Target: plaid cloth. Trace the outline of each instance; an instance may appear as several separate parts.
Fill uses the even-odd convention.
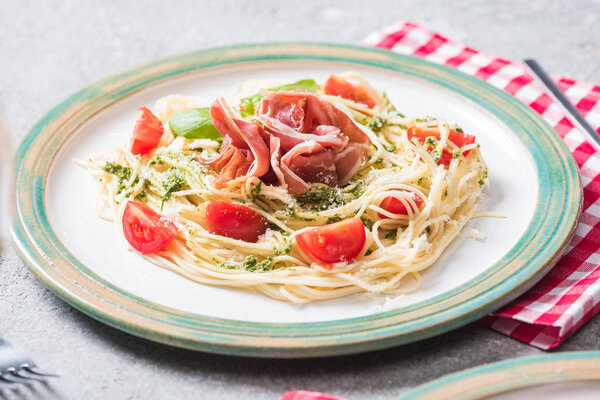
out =
[[[565,116],[561,110],[527,72],[524,64],[496,57],[455,42],[415,23],[399,21],[369,35],[362,44],[419,57],[454,68],[479,78],[509,93],[534,109],[559,133],[572,153],[580,169],[584,196],[583,212],[574,237],[564,256],[550,272],[533,288],[515,301],[480,321],[484,325],[536,347],[543,349],[550,349],[558,345],[600,310],[600,156]],[[562,77],[553,77],[561,89],[600,134],[600,87]]]

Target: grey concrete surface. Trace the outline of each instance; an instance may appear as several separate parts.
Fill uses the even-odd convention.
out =
[[[44,112],[72,93],[108,75],[154,59],[201,48],[245,42],[307,40],[355,44],[372,31],[396,19],[414,20],[473,46],[512,59],[535,57],[551,72],[600,84],[600,1],[386,1],[380,0],[358,1],[188,1],[1,1],[0,6],[0,90],[12,129],[12,138],[15,144]],[[65,399],[277,399],[287,390],[302,388],[328,392],[350,399],[389,399],[409,388],[442,375],[489,362],[542,352],[475,324],[419,343],[361,355],[311,360],[269,360],[226,357],[180,350],[138,339],[97,322],[66,305],[38,282],[4,240],[0,260],[0,335],[26,348],[42,367],[64,375],[54,386]],[[564,344],[559,350],[600,349],[600,317],[596,317]],[[35,394],[18,393],[12,395],[35,398]]]

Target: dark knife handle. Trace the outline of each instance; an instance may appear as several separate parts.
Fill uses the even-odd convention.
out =
[[[573,104],[568,100],[564,94],[553,81],[550,77],[536,61],[532,59],[526,59],[524,61],[535,79],[546,88],[548,93],[563,109],[567,114],[571,122],[579,129],[586,134],[591,144],[596,150],[600,152],[600,136],[581,114]]]

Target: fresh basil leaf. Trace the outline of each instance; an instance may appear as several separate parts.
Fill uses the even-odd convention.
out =
[[[313,79],[306,79],[304,80],[300,80],[294,83],[286,84],[277,87],[266,89],[270,91],[293,90],[297,90],[301,89],[308,90],[312,92],[316,91],[318,87],[316,83]]]
[[[172,133],[177,136],[181,136],[190,139],[205,139],[222,140],[222,136],[217,130],[211,122],[208,107],[196,108],[173,114],[169,120],[169,126]]]
[[[251,96],[245,97],[241,99],[240,104],[240,113],[243,118],[246,118],[254,114],[257,106],[262,98],[262,94],[258,93]]]
[[[318,87],[316,83],[313,79],[307,79],[303,80],[300,80],[296,82],[282,85],[275,87],[266,89],[269,91],[296,90],[307,90],[312,92],[316,91]],[[242,98],[240,104],[240,110],[242,117],[246,118],[254,114],[257,106],[263,96],[259,93],[254,94],[254,95]]]

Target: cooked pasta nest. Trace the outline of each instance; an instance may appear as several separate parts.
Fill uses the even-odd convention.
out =
[[[204,104],[199,100],[171,95],[158,101],[156,107],[158,117],[165,125],[165,132],[157,150],[146,156],[134,156],[124,145],[95,155],[80,163],[98,182],[98,214],[104,219],[115,222],[119,227],[125,204],[131,200],[145,204],[173,220],[179,229],[177,238],[160,251],[143,256],[150,261],[197,283],[252,289],[276,299],[300,303],[329,299],[357,293],[401,294],[416,290],[421,283],[420,273],[433,264],[474,214],[487,178],[487,169],[476,142],[459,148],[447,138],[452,127],[447,121],[431,118],[416,119],[401,115],[384,95],[378,94],[378,105],[374,108],[335,96],[322,94],[322,85],[317,92],[327,101],[351,116],[372,142],[368,161],[344,187],[333,187],[314,182],[306,193],[292,195],[282,187],[264,184],[257,176],[219,188],[213,187],[214,176],[197,158],[218,154],[219,141],[204,139],[196,140],[173,136],[166,123],[172,114]],[[294,239],[298,232],[353,217],[361,217],[366,230],[366,244],[353,261],[327,265],[311,260],[297,246]],[[271,228],[254,244],[210,233],[206,228],[205,211],[208,204],[219,200],[241,203],[264,217]],[[408,139],[407,132],[411,127],[436,127],[440,134],[439,140],[432,140],[427,144]],[[394,215],[381,207],[381,201],[392,196],[405,206],[408,215]],[[437,164],[443,149],[453,155],[448,166]],[[423,201],[420,207],[415,202],[416,195]]]

